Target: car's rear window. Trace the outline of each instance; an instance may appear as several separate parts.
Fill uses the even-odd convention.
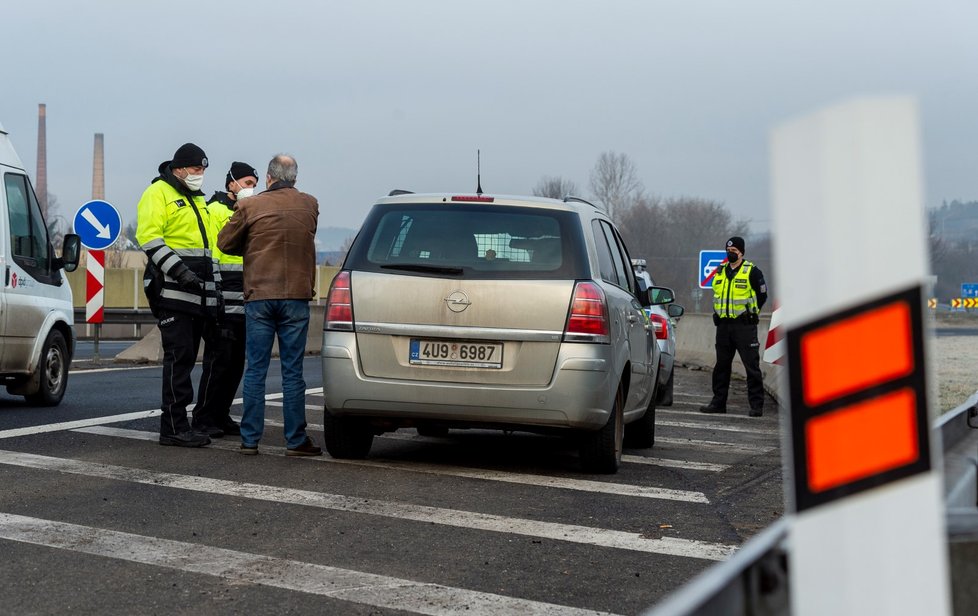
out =
[[[362,227],[345,265],[349,269],[482,278],[579,278],[585,276],[584,245],[577,216],[567,211],[481,204],[405,204],[375,206]]]

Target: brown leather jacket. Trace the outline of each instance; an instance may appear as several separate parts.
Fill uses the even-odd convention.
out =
[[[316,257],[315,240],[319,213],[317,200],[310,195],[300,192],[287,182],[276,182],[268,190],[240,201],[235,212],[218,234],[218,247],[225,253],[244,256],[244,301],[279,299],[311,299],[314,295]]]

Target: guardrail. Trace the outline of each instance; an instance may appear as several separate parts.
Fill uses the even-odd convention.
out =
[[[122,324],[155,325],[157,320],[149,309],[113,308],[103,308],[103,324]],[[74,317],[77,324],[85,324],[86,318],[86,308],[74,308]]]
[[[790,615],[790,588],[788,580],[790,553],[788,542],[789,520],[783,517],[747,542],[730,559],[709,568],[656,606],[645,612],[645,616],[785,616]],[[978,395],[977,391],[965,403],[943,415],[933,423],[932,429],[940,433],[945,467],[947,520],[952,598],[955,614],[978,614],[978,456],[978,447],[973,447],[978,439]]]

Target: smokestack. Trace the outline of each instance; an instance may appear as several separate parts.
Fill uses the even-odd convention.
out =
[[[96,133],[94,137],[93,171],[92,190],[92,200],[105,200],[104,175],[104,139],[102,133]]]
[[[42,212],[46,217],[48,204],[46,150],[46,104],[39,104],[38,117],[38,134],[37,153],[36,182],[35,184],[36,194]]]

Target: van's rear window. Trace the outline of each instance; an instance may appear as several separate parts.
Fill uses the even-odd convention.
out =
[[[478,277],[559,278],[581,278],[583,242],[577,217],[567,211],[481,204],[419,204],[377,205],[366,220],[348,258],[346,268],[385,271],[412,271],[412,265],[420,274],[441,273]]]

